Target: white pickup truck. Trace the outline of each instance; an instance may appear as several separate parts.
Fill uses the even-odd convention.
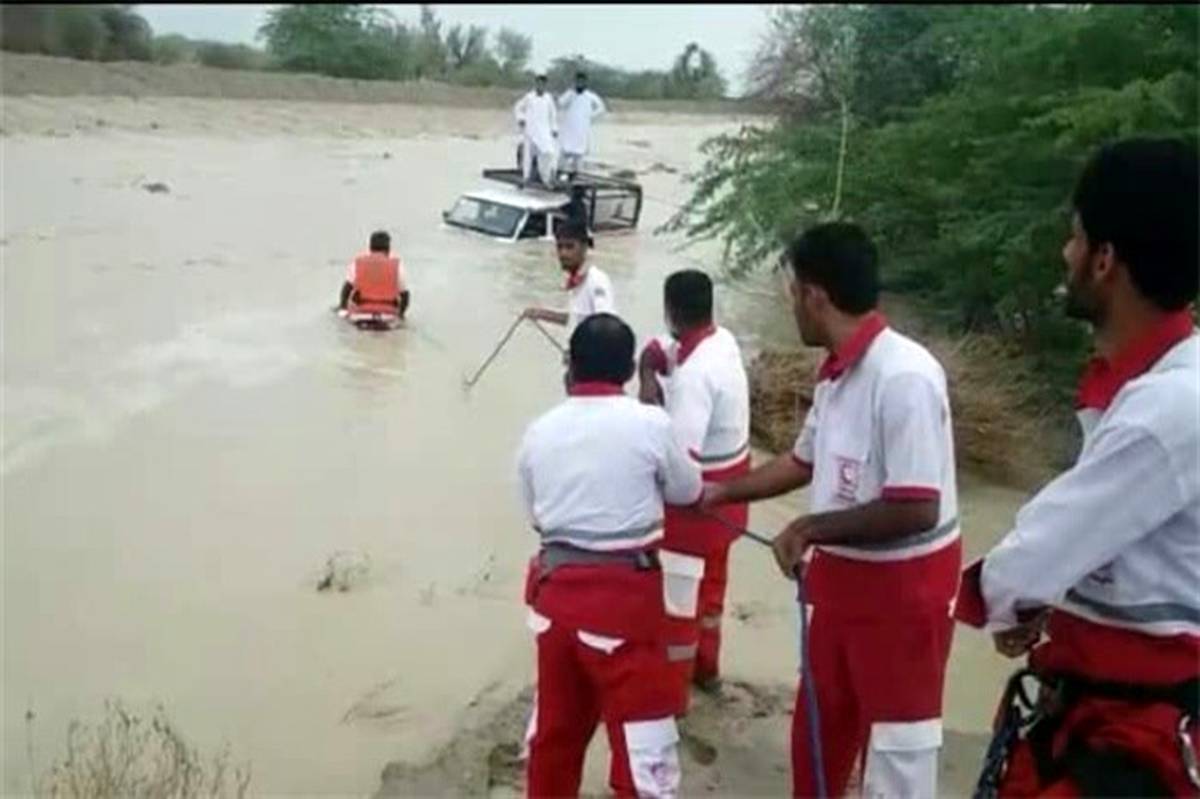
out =
[[[631,180],[579,172],[560,188],[548,189],[534,185],[520,190],[521,174],[519,170],[485,169],[482,177],[505,185],[469,191],[460,196],[453,207],[442,214],[445,225],[472,231],[510,242],[553,238],[555,221],[569,218],[572,212],[582,216],[593,233],[631,231],[636,228],[643,201],[641,185]],[[573,196],[578,198],[578,205],[572,210]]]

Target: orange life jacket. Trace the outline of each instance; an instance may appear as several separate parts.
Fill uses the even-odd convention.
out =
[[[354,292],[350,309],[352,313],[388,314],[398,315],[397,301],[400,290],[399,280],[400,258],[381,253],[368,253],[358,256],[355,260]]]

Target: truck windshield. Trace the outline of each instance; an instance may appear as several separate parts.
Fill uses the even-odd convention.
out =
[[[503,238],[513,238],[525,213],[523,209],[469,197],[461,197],[446,217],[447,223],[465,227]]]

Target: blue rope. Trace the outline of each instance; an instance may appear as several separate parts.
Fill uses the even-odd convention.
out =
[[[828,794],[821,741],[819,708],[809,655],[808,636],[807,601],[803,577],[798,568],[795,575],[797,581],[800,618],[799,658],[801,666],[801,690],[805,693],[808,738],[810,745],[811,763],[816,783],[816,799],[826,799]],[[699,514],[717,522],[739,535],[769,548],[773,548],[773,543],[770,539],[738,526],[718,515],[695,510]]]

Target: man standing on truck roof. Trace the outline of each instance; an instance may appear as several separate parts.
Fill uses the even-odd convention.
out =
[[[555,140],[558,136],[558,123],[554,100],[546,91],[547,78],[545,74],[540,74],[536,77],[534,89],[522,97],[515,105],[514,111],[522,136],[522,175],[521,188],[525,187],[529,180],[533,161],[536,156],[540,180],[546,186],[553,186],[557,160]]]
[[[587,87],[588,78],[585,72],[578,71],[575,78],[575,87],[563,93],[558,100],[558,106],[563,115],[560,143],[562,153],[561,166],[571,180],[581,168],[583,159],[590,149],[592,122],[607,111],[602,99]]]
[[[605,312],[616,314],[616,309],[611,280],[600,268],[587,264],[588,240],[589,236],[586,226],[574,221],[567,221],[559,225],[555,233],[557,253],[561,268],[567,275],[565,287],[570,296],[568,310],[564,312],[531,305],[523,313],[524,318],[566,326],[572,331],[583,319],[593,314]]]

